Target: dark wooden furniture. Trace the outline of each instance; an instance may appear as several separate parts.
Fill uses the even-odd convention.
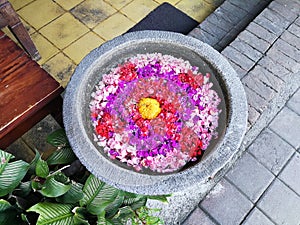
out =
[[[39,54],[26,29],[20,20],[17,14],[10,3],[6,0],[0,0],[0,29],[7,26],[25,50],[34,60],[38,60],[41,58]]]
[[[33,60],[15,43],[0,30],[0,148],[4,149],[21,136],[38,122],[43,119],[46,115],[51,114],[62,126],[62,99],[60,95],[63,91],[63,89],[58,82],[54,79]]]

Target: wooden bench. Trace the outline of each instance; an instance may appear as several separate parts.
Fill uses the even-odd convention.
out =
[[[33,60],[15,43],[0,30],[0,148],[4,149],[21,136],[38,122],[43,119],[46,115],[51,114],[62,127],[62,98],[60,95],[64,90],[57,81],[53,78]]]

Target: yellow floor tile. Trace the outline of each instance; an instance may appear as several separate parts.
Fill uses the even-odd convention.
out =
[[[90,28],[92,28],[99,24],[99,23],[107,18],[117,11],[111,6],[107,3],[102,0],[86,0],[71,10],[71,13],[83,23],[87,25]]]
[[[136,24],[122,14],[121,13],[117,13],[115,14],[104,21],[94,28],[94,31],[106,40],[109,40],[115,37],[124,33]]]
[[[73,73],[75,68],[75,64],[66,56],[62,53],[59,53],[44,64],[41,66],[51,75],[65,88],[70,79]]]
[[[181,0],[176,6],[177,8],[181,10],[200,23],[202,21],[214,10],[215,6],[212,4],[210,4],[203,0],[199,1],[191,0]]]
[[[56,4],[57,3],[65,9],[68,10],[72,9],[74,7],[83,1],[85,0],[55,0]]]
[[[106,2],[113,6],[115,8],[119,10],[123,7],[129,3],[133,1],[134,0],[106,0]]]
[[[11,0],[8,2],[10,2],[15,10],[17,10],[28,4],[33,1],[35,0]]]
[[[69,13],[66,13],[60,17],[41,29],[40,31],[42,35],[43,35],[55,45],[59,48],[62,49],[69,45],[76,40],[86,33],[88,32],[88,28],[81,23],[77,20]]]
[[[18,11],[18,14],[27,22],[36,29],[40,29],[43,26],[64,13],[64,10],[59,6],[51,0],[36,0]]]
[[[36,30],[25,21],[21,18],[20,18],[22,22],[29,34],[32,34],[36,32]]]
[[[88,33],[66,48],[63,52],[68,56],[77,64],[79,64],[82,59],[92,50],[101,45],[104,41],[104,40],[99,37],[99,36],[92,32],[90,32]]]
[[[138,22],[145,17],[148,13],[154,9],[159,5],[158,3],[151,0],[135,0],[120,10],[123,13],[129,18],[136,22]]]
[[[41,58],[38,62],[40,65],[47,61],[50,58],[59,52],[59,51],[57,48],[41,35],[39,33],[35,33],[31,35],[31,37],[33,41],[41,56]]]
[[[157,0],[155,1],[161,4],[165,2],[166,2],[174,6],[176,3],[180,2],[180,0]]]

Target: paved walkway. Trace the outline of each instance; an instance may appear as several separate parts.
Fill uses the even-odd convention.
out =
[[[231,63],[238,73],[247,94],[249,109],[248,131],[246,134],[243,146],[241,148],[244,152],[241,157],[236,163],[216,185],[200,202],[183,224],[187,225],[236,224],[259,225],[279,224],[300,225],[300,112],[300,0],[275,0],[241,32],[235,40],[221,52]]]

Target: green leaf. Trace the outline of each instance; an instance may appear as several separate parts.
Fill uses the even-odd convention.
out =
[[[160,209],[155,209],[149,208],[145,206],[146,207],[142,207],[136,211],[137,214],[140,221],[143,221],[143,224],[152,225],[160,225],[164,224],[162,220],[158,217],[151,215],[154,213],[160,211]]]
[[[129,206],[134,210],[136,210],[146,205],[147,199],[144,195],[135,195],[135,197],[129,197],[131,198],[126,197],[123,202],[123,204]]]
[[[170,197],[171,195],[172,194],[168,195],[154,195],[156,196],[147,195],[145,196],[149,199],[156,200],[166,203],[168,203],[168,201],[167,197]]]
[[[57,178],[61,178],[61,176],[51,175],[53,176],[48,176],[40,191],[41,194],[47,197],[57,197],[62,195],[69,191],[71,187],[71,184],[67,184],[60,182],[61,181]]]
[[[31,182],[31,186],[34,191],[36,191],[42,189],[43,185],[42,183],[43,183],[45,179],[43,178],[35,177]],[[43,182],[40,180],[41,178],[43,181]]]
[[[21,224],[22,222],[20,216],[19,216],[17,211],[14,207],[10,205],[10,203],[2,199],[0,199],[0,224],[6,225],[13,224]]]
[[[46,162],[47,161],[42,160],[41,156],[36,163],[36,167],[35,169],[36,175],[40,177],[45,178],[49,175],[49,168]]]
[[[21,182],[17,188],[15,188],[15,190],[13,192],[14,195],[22,197],[26,197],[31,191],[32,190],[31,187],[31,181],[27,181],[25,182]]]
[[[130,218],[134,217],[135,215],[135,214],[133,210],[130,206],[125,206],[121,208],[120,207],[117,213],[113,218],[113,219],[117,219],[123,222],[124,223]]]
[[[63,203],[76,203],[84,197],[83,190],[83,185],[79,183],[72,183],[70,190],[63,195],[59,197],[56,198],[57,201]]]
[[[52,145],[56,147],[62,147],[69,146],[69,143],[65,132],[64,129],[60,129],[55,131],[54,132],[47,136],[47,142]]]
[[[125,196],[124,198],[124,193],[123,191],[119,191],[119,193],[116,197],[113,202],[108,205],[105,209],[106,215],[107,218],[111,218],[112,217],[118,212],[119,208],[123,203]]]
[[[29,164],[25,162],[20,160],[13,162],[9,163],[9,160],[13,158],[14,157],[10,154],[1,150],[0,151],[0,197],[5,195],[13,191],[15,187],[17,187],[26,174],[29,168]]]
[[[88,213],[86,209],[82,207],[75,207],[72,212],[74,213],[74,218],[73,216],[74,224],[75,225],[90,225],[88,221],[88,220],[84,219],[88,216]]]
[[[0,212],[3,212],[11,208],[12,208],[11,204],[7,201],[3,199],[0,199]]]
[[[70,179],[63,173],[59,171],[55,172],[52,176],[55,176],[55,179],[60,182],[64,184],[70,184]]]
[[[110,222],[110,221],[106,219],[104,214],[102,215],[98,215],[97,220],[97,224],[95,225],[114,225],[114,224]]]
[[[73,212],[72,214],[73,205],[71,204],[61,204],[45,202],[44,202],[36,204],[27,210],[29,212],[35,212],[39,214],[38,220],[36,225],[74,225],[73,218]]]
[[[2,173],[10,160],[14,158],[14,156],[13,155],[2,150],[0,150],[0,174]]]
[[[69,164],[73,162],[73,161],[77,159],[77,158],[70,146],[65,146],[67,147],[63,147],[57,150],[50,155],[46,161],[47,161],[48,165],[65,164]]]
[[[97,220],[97,224],[95,225],[124,225],[120,219],[112,218],[114,219],[107,219],[105,216],[105,212],[102,212],[102,213],[98,215]]]
[[[39,152],[35,149],[35,154],[36,152],[34,159],[31,161],[30,166],[28,172],[29,175],[34,175],[35,173],[35,171],[36,165],[41,156]]]
[[[114,201],[119,192],[119,190],[108,185],[98,179],[93,175],[90,175],[85,184],[83,190],[84,194],[84,198],[80,201],[80,206],[87,206],[88,211],[93,215],[97,215],[104,211],[107,206]]]

